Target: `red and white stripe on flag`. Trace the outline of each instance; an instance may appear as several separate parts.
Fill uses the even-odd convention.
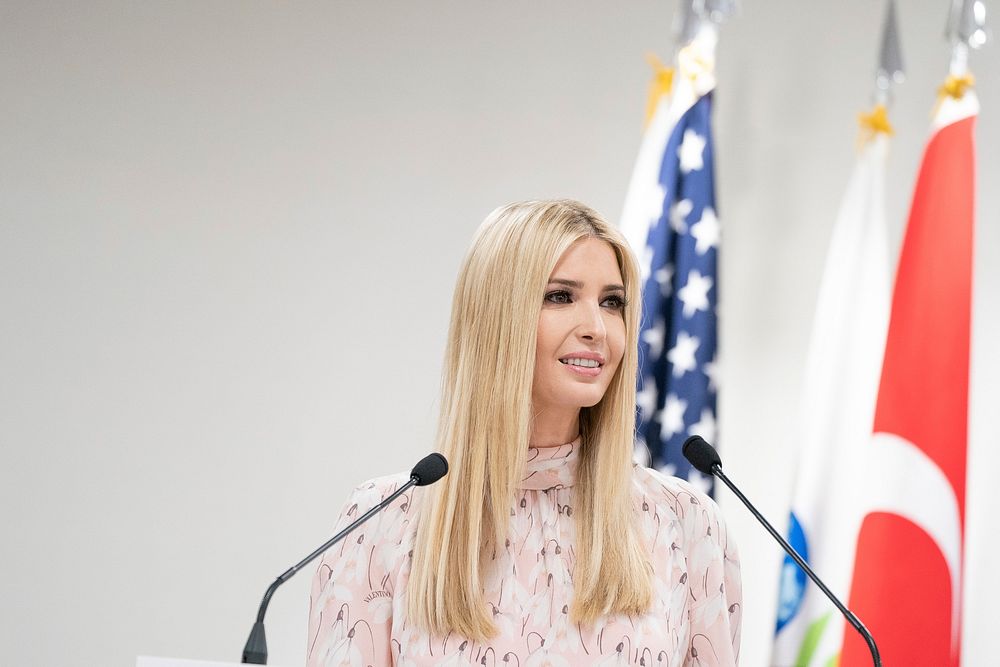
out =
[[[970,90],[958,97],[944,97],[935,116],[934,131],[926,147],[915,190],[896,277],[886,347],[876,407],[870,460],[857,462],[873,469],[872,502],[860,528],[848,605],[871,630],[886,665],[957,667],[960,657],[962,573],[964,539],[975,173],[973,132],[978,103]],[[870,652],[856,633],[845,634],[840,666],[870,665]]]

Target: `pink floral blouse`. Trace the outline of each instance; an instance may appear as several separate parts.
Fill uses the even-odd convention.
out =
[[[632,476],[634,503],[641,531],[651,552],[654,569],[654,601],[644,616],[607,616],[589,628],[569,622],[574,562],[574,479],[580,444],[576,442],[556,447],[530,450],[528,467],[510,521],[509,538],[484,592],[500,635],[484,644],[458,637],[430,638],[407,623],[405,597],[422,489],[412,489],[325,554],[312,583],[307,666],[328,667],[480,665],[510,667],[578,667],[594,665],[699,666],[731,666],[738,662],[742,609],[738,555],[716,503],[686,482],[637,465]],[[342,512],[336,530],[340,530],[408,480],[406,473],[374,479],[356,488]]]

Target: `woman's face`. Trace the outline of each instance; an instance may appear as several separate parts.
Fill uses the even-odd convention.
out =
[[[625,290],[615,253],[611,245],[601,239],[585,238],[573,244],[561,257],[549,278],[538,323],[536,356],[532,394],[533,412],[577,410],[597,404],[604,395],[622,359],[626,339],[624,318]]]

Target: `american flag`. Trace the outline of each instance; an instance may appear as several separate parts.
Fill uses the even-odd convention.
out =
[[[648,448],[650,465],[671,475],[684,478],[711,494],[713,480],[693,469],[680,452],[682,443],[689,435],[698,434],[713,444],[716,440],[717,259],[720,231],[715,204],[714,165],[710,127],[711,92],[702,96],[680,117],[667,138],[659,172],[658,187],[648,190],[653,213],[640,263],[643,273],[643,320],[640,336],[640,358],[637,397],[638,444]]]

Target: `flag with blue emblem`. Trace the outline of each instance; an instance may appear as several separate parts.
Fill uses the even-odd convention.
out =
[[[697,433],[713,444],[717,439],[716,414],[717,378],[716,372],[719,221],[715,204],[713,147],[710,123],[714,79],[710,68],[692,72],[685,70],[684,50],[678,57],[681,70],[675,89],[662,98],[645,134],[631,182],[621,223],[622,229],[639,258],[643,285],[643,320],[640,332],[640,363],[637,390],[637,449],[647,464],[671,475],[684,478],[710,494],[713,480],[693,469],[683,456],[680,447],[687,437]],[[688,62],[702,66],[712,58],[688,58]],[[696,40],[687,49],[697,49],[705,46]]]
[[[858,462],[870,458],[871,432],[889,315],[890,273],[884,197],[884,183],[890,128],[884,106],[878,106],[869,114],[862,114],[863,142],[834,225],[816,304],[813,329],[802,382],[796,437],[799,453],[787,540],[823,579],[832,592],[845,601],[849,588],[857,535],[871,486],[858,471]],[[836,663],[846,623],[822,592],[808,582],[805,573],[786,555],[781,569],[775,645],[771,664],[819,667]]]

